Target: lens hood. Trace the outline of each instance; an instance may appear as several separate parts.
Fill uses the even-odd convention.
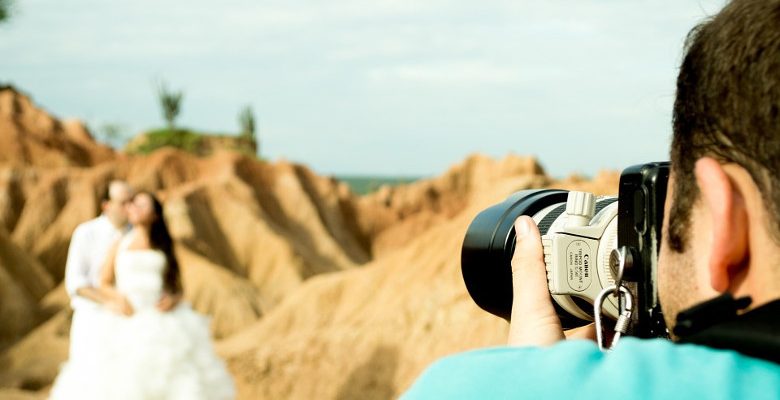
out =
[[[520,191],[510,196],[506,200],[483,211],[476,216],[467,230],[462,248],[461,266],[463,276],[468,292],[479,307],[508,321],[510,321],[513,296],[511,262],[515,247],[515,237],[514,222],[520,215],[533,215],[552,205],[566,202],[568,192],[563,190],[542,189]],[[568,321],[562,321],[566,326]]]

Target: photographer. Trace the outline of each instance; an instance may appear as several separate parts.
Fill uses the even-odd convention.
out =
[[[534,221],[525,215],[514,222],[517,239],[512,266],[514,295],[508,347],[476,351],[445,358],[428,369],[404,397],[409,398],[695,398],[780,398],[780,176],[780,0],[735,0],[709,21],[691,30],[678,78],[674,108],[671,171],[665,203],[661,248],[658,260],[658,294],[672,340],[624,338],[610,353],[602,353],[592,341],[563,339],[593,337],[593,327],[564,333],[548,292],[540,234]]]

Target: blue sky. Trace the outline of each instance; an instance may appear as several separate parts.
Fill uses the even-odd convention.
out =
[[[322,174],[436,175],[475,151],[498,157],[511,153],[537,156],[551,175],[564,176],[574,172],[592,174],[603,168],[618,169],[631,164],[667,158],[675,76],[687,30],[722,7],[724,0],[620,0],[471,1],[331,0],[325,1],[189,0],[16,0],[14,17],[0,28],[0,82],[10,83],[32,95],[35,101],[59,117],[80,117],[94,128],[108,123],[122,125],[128,135],[163,124],[152,84],[160,79],[185,93],[179,125],[210,131],[238,132],[237,114],[244,105],[251,104],[258,117],[262,156],[274,160],[282,158],[307,164]]]

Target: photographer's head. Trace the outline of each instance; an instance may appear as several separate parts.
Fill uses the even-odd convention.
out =
[[[693,29],[689,36],[677,83],[677,95],[674,107],[674,133],[671,151],[672,170],[666,204],[664,242],[659,263],[660,294],[669,327],[679,311],[725,291],[738,296],[750,295],[756,305],[780,296],[780,266],[777,261],[780,247],[780,0],[737,0],[729,4],[713,19]]]

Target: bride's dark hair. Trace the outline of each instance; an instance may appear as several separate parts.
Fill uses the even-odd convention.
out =
[[[162,251],[165,255],[167,262],[167,267],[163,276],[165,288],[171,293],[180,293],[182,289],[179,266],[174,251],[174,244],[164,219],[163,208],[162,204],[152,193],[143,191],[137,193],[136,196],[142,194],[149,196],[152,202],[154,213],[156,217],[152,223],[149,230],[149,240],[152,248]]]

